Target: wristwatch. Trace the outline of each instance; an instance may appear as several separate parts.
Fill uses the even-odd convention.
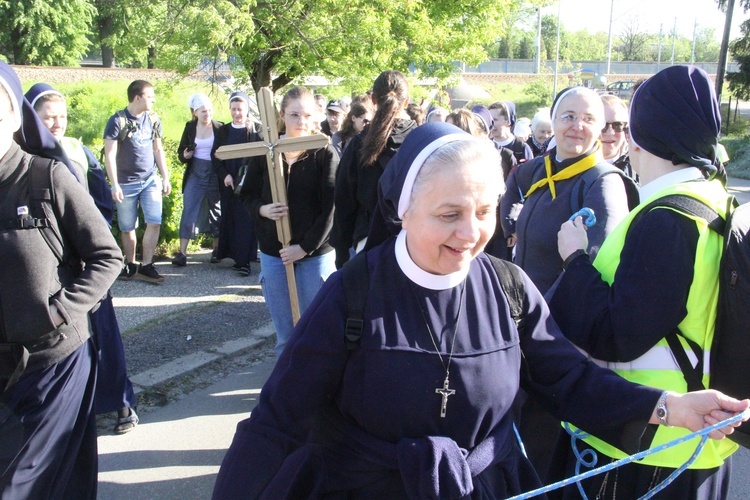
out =
[[[663,391],[658,401],[656,409],[656,415],[659,420],[661,425],[663,425],[667,427],[671,427],[668,422],[669,412],[666,403],[667,395],[668,395],[667,391]]]

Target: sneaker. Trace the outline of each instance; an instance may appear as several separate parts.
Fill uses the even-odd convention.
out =
[[[184,253],[180,252],[171,261],[172,265],[178,266],[181,267],[186,266],[187,262],[187,257]]]
[[[238,268],[238,274],[241,276],[245,277],[250,275],[250,268],[247,266],[242,266]]]
[[[134,279],[136,274],[138,270],[138,265],[135,263],[126,263],[123,267],[117,279],[126,281]]]
[[[138,269],[136,277],[141,280],[157,284],[159,284],[163,282],[165,278],[160,275],[152,263],[145,265],[142,264]]]

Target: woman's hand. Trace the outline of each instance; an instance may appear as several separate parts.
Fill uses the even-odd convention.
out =
[[[750,407],[750,400],[737,400],[715,390],[706,390],[682,394],[668,392],[666,403],[668,412],[667,423],[672,426],[682,427],[694,432],[710,426],[727,419],[736,414],[743,412]],[[735,428],[739,426],[750,417],[750,414],[744,416],[743,420],[713,431],[708,435],[713,439],[719,440],[734,432]],[[659,424],[655,409],[649,423]]]
[[[224,179],[224,184],[225,186],[230,188],[233,189],[235,188],[233,180],[233,177],[229,174],[228,173]]]
[[[295,244],[281,249],[279,253],[281,258],[284,265],[289,265],[303,258],[307,255],[305,251],[298,245]]]
[[[280,203],[271,203],[260,207],[259,212],[260,216],[273,220],[278,220],[282,218],[287,215],[288,211],[287,205]]]
[[[580,216],[571,221],[567,221],[563,223],[558,234],[558,251],[563,261],[577,250],[586,250],[588,247],[587,229]]]
[[[183,153],[183,157],[187,160],[191,159],[193,157],[194,153],[195,152],[187,148],[186,147]]]

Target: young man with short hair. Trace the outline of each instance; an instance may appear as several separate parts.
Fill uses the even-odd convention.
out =
[[[125,259],[125,265],[119,279],[127,280],[136,278],[153,283],[162,283],[164,279],[153,266],[153,258],[159,236],[162,213],[162,197],[170,194],[171,186],[161,139],[161,124],[152,109],[156,101],[153,85],[143,80],[136,80],[130,84],[127,91],[129,103],[125,109],[116,113],[109,118],[104,133],[106,170],[110,181],[112,198],[118,205],[118,220]],[[146,226],[142,244],[142,264],[135,263],[137,241],[135,232],[139,204],[143,213]],[[158,167],[161,179],[155,174]]]

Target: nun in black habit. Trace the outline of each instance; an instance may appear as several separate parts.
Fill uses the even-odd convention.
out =
[[[512,404],[521,385],[533,397],[539,398],[558,418],[569,419],[633,451],[649,446],[649,425],[659,422],[654,411],[662,391],[628,383],[613,373],[590,363],[560,334],[540,293],[523,273],[523,318],[520,332],[512,318],[509,304],[489,257],[481,251],[495,229],[495,209],[503,186],[496,172],[499,156],[492,144],[473,137],[446,123],[428,123],[411,132],[387,167],[379,183],[379,216],[370,231],[365,255],[369,282],[361,341],[354,350],[347,350],[344,337],[347,312],[341,270],[331,276],[302,316],[249,418],[240,422],[217,479],[213,498],[504,498],[541,486],[537,475],[522,452],[513,432]],[[749,406],[713,392],[707,392],[668,402],[681,419],[670,423],[701,429],[705,415],[722,407],[738,412]]]

